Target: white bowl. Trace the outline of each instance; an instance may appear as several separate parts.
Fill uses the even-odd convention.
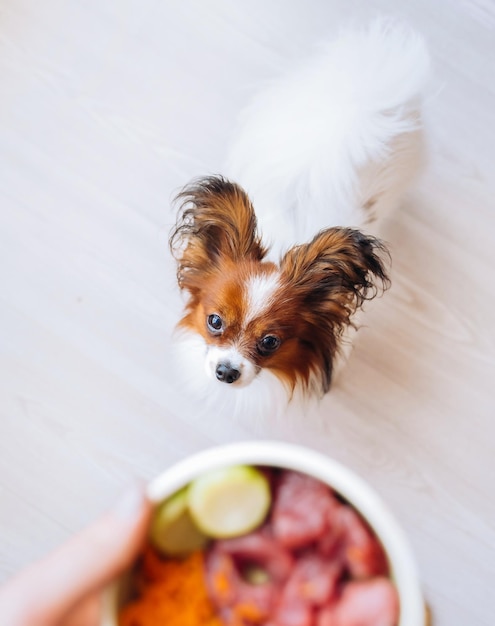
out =
[[[329,485],[355,507],[367,521],[380,540],[388,556],[392,576],[400,597],[400,615],[399,626],[425,626],[425,607],[416,565],[407,538],[388,508],[380,498],[361,478],[339,463],[308,448],[274,441],[254,441],[226,445],[206,450],[187,458],[166,470],[148,485],[148,495],[153,502],[160,502],[199,476],[211,470],[239,464],[264,465],[300,471],[316,478]],[[125,592],[125,584],[119,580],[105,593],[101,626],[117,626],[117,612]]]

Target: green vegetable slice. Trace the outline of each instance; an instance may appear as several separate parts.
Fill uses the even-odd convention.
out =
[[[271,502],[270,486],[266,477],[256,468],[248,466],[234,466],[211,472],[193,481],[189,487],[188,496],[189,509],[194,520],[200,530],[207,535],[213,538],[227,538],[245,534],[253,530],[263,522],[268,512]]]
[[[150,536],[151,543],[163,554],[171,556],[181,556],[203,548],[209,539],[198,528],[191,517],[188,507],[188,487],[182,489],[166,500],[156,509],[151,523]]]

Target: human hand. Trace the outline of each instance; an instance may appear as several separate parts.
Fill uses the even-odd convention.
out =
[[[102,590],[131,564],[143,543],[151,514],[151,506],[142,489],[137,486],[127,492],[115,507],[91,525],[72,538],[47,557],[29,566],[0,589],[0,624],[7,626],[94,626],[99,625],[100,599]]]

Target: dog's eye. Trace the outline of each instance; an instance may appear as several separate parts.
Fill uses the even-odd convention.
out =
[[[281,344],[281,340],[277,337],[273,335],[267,335],[260,340],[258,344],[258,351],[263,355],[268,355],[272,353],[278,349]]]
[[[223,322],[220,316],[216,314],[212,314],[207,317],[207,324],[208,328],[211,333],[216,335],[220,334],[223,330]]]

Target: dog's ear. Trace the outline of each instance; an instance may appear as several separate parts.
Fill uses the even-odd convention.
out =
[[[348,228],[331,228],[322,231],[309,243],[294,247],[286,253],[281,262],[281,269],[300,300],[305,303],[314,316],[317,316],[333,335],[340,336],[347,324],[352,324],[352,315],[362,306],[365,301],[373,298],[380,292],[389,287],[390,282],[386,270],[386,263],[389,259],[389,253],[382,242],[357,230]]]
[[[246,193],[237,185],[221,177],[209,177],[194,181],[183,189],[176,197],[176,202],[180,202],[176,224],[170,235],[169,244],[172,253],[178,264],[178,280],[180,287],[188,289],[208,272],[217,269],[223,257],[235,263],[243,259],[261,260],[267,253],[257,232],[257,221],[252,205]]]

